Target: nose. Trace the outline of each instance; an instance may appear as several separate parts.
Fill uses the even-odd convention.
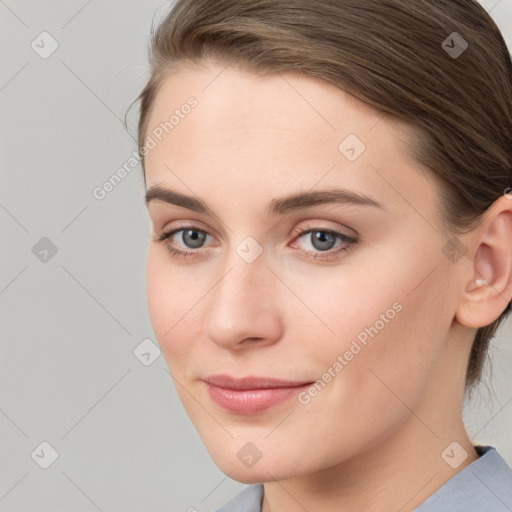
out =
[[[236,254],[227,263],[208,296],[208,300],[204,305],[206,312],[203,325],[206,337],[221,347],[232,350],[240,350],[250,347],[258,347],[267,346],[277,342],[282,337],[282,320],[278,289],[279,282],[268,268],[262,255],[250,264],[245,261]]]

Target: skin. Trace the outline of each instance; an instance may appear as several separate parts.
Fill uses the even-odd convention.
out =
[[[439,189],[436,181],[409,156],[406,145],[411,129],[387,118],[349,94],[326,82],[292,73],[261,76],[209,61],[207,66],[192,65],[167,78],[157,96],[147,135],[192,95],[199,103],[146,157],[146,189],[158,184],[203,200],[216,214],[209,216],[157,200],[147,204],[152,226],[147,259],[147,297],[151,323],[184,406],[217,466],[233,479],[247,483],[264,482],[264,511],[411,511],[453,476],[478,458],[462,421],[464,379],[471,343],[477,328],[498,318],[512,294],[512,200],[500,197],[476,230],[458,238],[467,248],[467,254],[454,263],[441,251],[452,235],[442,231],[439,220]],[[225,411],[209,398],[203,378],[209,375],[262,376],[297,381],[319,380],[364,328],[374,324],[397,300],[403,308],[308,404],[302,404],[294,398],[250,417]],[[279,196],[329,187],[343,187],[375,198],[385,208],[348,204],[319,205],[267,218],[265,205]],[[329,229],[359,238],[357,244],[326,261],[310,257],[323,251],[311,243],[311,236],[293,232],[310,228]],[[190,224],[209,233],[202,247],[195,249],[181,231],[163,243],[155,239],[162,232]],[[366,144],[366,150],[352,163],[337,148],[351,132]],[[248,236],[254,237],[264,252],[250,264],[235,249]],[[259,449],[261,460],[247,468],[236,454],[249,441]],[[454,469],[442,457],[443,451],[456,441],[455,457],[468,456]],[[200,254],[196,258],[171,257],[168,246]],[[339,239],[331,252],[347,243]],[[476,284],[476,279],[487,279],[489,284]]]

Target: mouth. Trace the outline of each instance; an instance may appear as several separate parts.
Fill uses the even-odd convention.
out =
[[[225,375],[213,375],[204,379],[211,399],[222,408],[232,413],[245,414],[255,414],[288,400],[310,386],[314,382],[296,381],[289,381],[263,377],[252,377],[236,378]]]

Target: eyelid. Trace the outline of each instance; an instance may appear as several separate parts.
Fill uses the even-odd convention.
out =
[[[204,233],[212,238],[218,240],[219,238],[211,233],[211,229],[208,227],[203,227],[201,221],[200,221],[194,219],[189,221],[185,220],[181,221],[176,221],[172,223],[166,224],[163,228],[159,230],[162,234],[168,234],[172,232],[174,234],[177,232],[188,229],[196,229],[196,230]]]
[[[305,224],[300,225],[292,230],[295,233],[303,234],[309,230],[324,231],[330,231],[338,233],[343,235],[347,237],[347,238],[358,239],[360,238],[359,233],[353,229],[342,227],[330,227],[325,225],[326,221],[319,220],[315,221],[309,221]]]
[[[168,231],[174,229],[174,227],[183,229],[188,227],[192,227],[200,229],[203,231],[210,231],[210,227],[202,227],[203,223],[199,220],[195,219],[185,220],[178,220],[180,219],[167,223],[165,223],[160,231]]]

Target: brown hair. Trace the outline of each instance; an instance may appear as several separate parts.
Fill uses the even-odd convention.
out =
[[[273,73],[295,71],[330,82],[391,117],[398,118],[407,124],[415,135],[410,147],[415,160],[431,171],[443,188],[440,200],[441,224],[448,233],[463,234],[475,228],[485,212],[512,185],[512,63],[505,41],[496,24],[476,0],[265,0],[179,0],[152,34],[149,56],[151,75],[146,85],[135,101],[141,100],[138,133],[139,152],[143,149],[148,120],[160,85],[175,70],[188,63],[199,64],[212,60],[257,72]],[[500,324],[511,313],[509,303],[501,316],[491,324],[477,330],[466,372],[466,392],[479,382],[490,342]],[[143,152],[141,159],[145,176]]]

